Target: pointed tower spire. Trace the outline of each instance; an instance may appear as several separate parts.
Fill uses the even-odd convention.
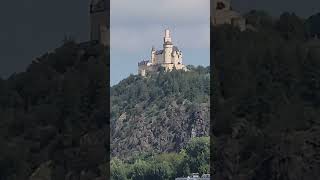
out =
[[[165,30],[164,43],[169,42],[171,42],[170,31],[171,30],[167,29]]]

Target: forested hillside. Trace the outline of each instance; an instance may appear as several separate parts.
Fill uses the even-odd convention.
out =
[[[111,163],[111,180],[143,180],[141,179],[150,180],[175,180],[176,177],[185,177],[190,176],[191,172],[196,172],[200,173],[200,175],[209,173],[210,166],[209,162],[210,158],[210,137],[198,137],[196,138],[192,138],[188,143],[187,141],[186,146],[177,153],[144,154],[136,157],[128,161],[124,161],[117,158],[112,158]]]
[[[130,76],[111,88],[111,155],[123,159],[127,159],[143,153],[179,152],[191,138],[192,134],[196,137],[209,136],[209,107],[210,74],[209,68],[188,66],[190,71],[187,72],[175,70],[167,73],[163,71],[145,77],[134,75]]]
[[[109,142],[107,109],[108,105],[107,65],[105,48],[94,44],[80,45],[68,40],[61,47],[36,59],[28,67],[25,72],[14,74],[5,80],[0,80],[0,180],[34,180],[93,179],[105,179],[107,172],[107,164]]]
[[[250,28],[246,31],[242,32],[230,26],[213,27],[212,44],[214,63],[215,110],[213,120],[213,131],[216,143],[213,152],[215,171],[214,179],[274,180],[318,179],[320,170],[320,122],[319,118],[320,112],[320,41],[316,38],[319,33],[319,14],[306,20],[302,19],[291,13],[285,13],[276,19],[269,16],[266,12],[253,11],[245,15]]]

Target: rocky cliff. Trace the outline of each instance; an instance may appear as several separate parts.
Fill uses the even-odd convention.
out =
[[[116,156],[122,158],[127,158],[141,153],[174,152],[178,151],[190,140],[191,136],[202,136],[209,135],[209,123],[210,119],[209,114],[209,83],[209,68],[200,67],[196,68],[190,66],[190,72],[177,71],[154,74],[146,78],[133,75],[122,81],[111,89],[111,146],[112,156]]]

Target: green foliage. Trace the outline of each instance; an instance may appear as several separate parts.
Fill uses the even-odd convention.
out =
[[[302,19],[301,19],[293,13],[283,13],[280,17],[280,18],[276,23],[276,28],[280,33],[286,40],[299,39],[304,39],[306,35],[306,27]]]
[[[307,19],[306,23],[309,34],[311,37],[316,36],[320,37],[320,13],[319,13],[315,15],[314,15]]]
[[[208,137],[199,137],[201,138],[196,138],[192,139],[190,143],[187,145],[186,150],[187,157],[186,159],[186,163],[189,167],[191,172],[197,172],[201,174],[208,174],[210,169],[209,170],[210,152],[210,138]]]
[[[190,70],[187,72],[176,70],[166,73],[156,73],[152,74],[146,78],[136,75],[132,75],[111,88],[111,111],[112,117],[116,117],[120,116],[120,113],[128,111],[132,113],[139,113],[134,105],[146,101],[148,105],[152,104],[154,109],[150,109],[150,112],[157,112],[161,109],[165,109],[168,105],[163,99],[171,97],[177,99],[179,98],[188,100],[192,102],[199,103],[208,102],[209,98],[210,84],[209,67],[197,67],[189,66]]]
[[[230,26],[223,26],[215,28],[215,32],[211,39],[213,43],[213,53],[215,72],[214,86],[215,90],[214,94],[216,98],[215,105],[216,113],[212,122],[214,128],[213,132],[216,137],[213,157],[215,173],[214,179],[292,179],[296,177],[310,179],[316,179],[319,175],[319,168],[313,160],[317,157],[319,142],[315,140],[318,136],[320,128],[318,119],[320,101],[319,90],[320,41],[310,39],[306,21],[290,13],[284,13],[279,18],[272,21],[265,27],[260,22],[268,16],[262,13],[254,12],[248,15],[250,24],[255,27],[242,32]],[[308,145],[307,141],[311,141],[313,145]]]
[[[253,10],[251,11],[245,15],[247,25],[251,25],[260,29],[261,28],[266,28],[270,29],[274,23],[272,17],[267,14],[266,12],[262,11]]]
[[[54,171],[53,176],[59,179],[64,179],[69,172],[84,170],[97,172],[98,167],[106,162],[107,146],[109,137],[105,135],[107,124],[106,112],[108,92],[107,81],[107,69],[105,49],[101,46],[92,44],[85,47],[68,38],[63,45],[52,52],[47,53],[33,61],[24,72],[12,75],[6,80],[0,79],[0,131],[1,137],[0,142],[1,146],[0,159],[0,179],[27,179],[43,163],[51,160],[55,168],[59,169],[64,168],[65,172]],[[98,173],[91,175],[89,180],[103,175]],[[99,139],[99,141],[93,142],[85,139]]]
[[[115,158],[111,160],[110,164],[111,180],[127,180],[127,172],[128,174],[126,167],[122,161],[116,158]]]
[[[150,172],[150,167],[151,165],[147,162],[143,160],[138,160],[132,165],[130,173],[129,177],[130,176],[132,180],[143,180],[147,178]]]
[[[143,156],[133,157],[134,161],[129,160],[128,162],[124,162],[116,158],[111,161],[111,175],[113,180],[120,179],[143,180],[147,180],[151,179],[156,180],[172,180],[178,177],[187,176],[194,172],[200,172],[200,174],[209,173],[209,156],[210,158],[209,149],[209,137],[202,137],[193,139],[187,144],[185,149],[182,149],[180,153],[163,153]]]

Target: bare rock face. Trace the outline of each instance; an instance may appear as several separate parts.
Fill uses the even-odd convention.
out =
[[[158,116],[149,116],[144,113],[131,117],[127,117],[125,124],[119,123],[111,130],[112,136],[112,145],[111,147],[113,156],[129,157],[131,155],[138,154],[141,152],[172,152],[179,151],[190,138],[192,129],[195,129],[195,136],[205,136],[209,135],[210,120],[209,117],[209,104],[201,104],[198,111],[194,110],[186,110],[186,104],[179,107],[169,107],[161,111]],[[121,121],[121,116],[117,121]]]
[[[180,151],[190,139],[192,137],[208,136],[210,127],[210,113],[209,95],[205,88],[200,89],[192,84],[196,82],[199,87],[209,85],[209,81],[205,73],[191,74],[193,72],[181,72],[180,78],[172,72],[162,75],[158,75],[141,79],[137,78],[136,83],[129,78],[111,89],[111,108],[111,156],[113,156],[124,159],[143,153],[176,152]],[[185,81],[189,78],[195,81],[178,84],[174,82]],[[154,89],[149,91],[155,95],[149,95],[148,92],[144,93],[148,89]],[[168,94],[166,88],[162,84],[161,81],[170,89]],[[136,90],[139,97],[132,97]],[[188,86],[195,89],[192,93]],[[134,104],[129,102],[134,100]],[[161,93],[162,90],[166,93]]]

